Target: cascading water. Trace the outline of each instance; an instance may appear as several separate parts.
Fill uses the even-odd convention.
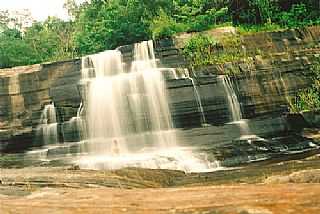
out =
[[[227,76],[223,76],[222,81],[223,86],[227,95],[227,98],[229,109],[230,110],[233,123],[235,123],[239,124],[241,135],[249,135],[250,133],[250,131],[246,120],[243,120],[243,118],[241,110],[239,101],[237,96],[233,88],[232,83],[229,77]]]
[[[44,109],[42,112],[40,119],[40,123],[37,129],[37,135],[42,137],[42,140],[44,144],[53,144],[58,142],[57,126],[56,113],[54,103],[50,103],[52,104],[45,105]]]
[[[175,145],[175,140],[173,135],[171,134],[173,126],[167,100],[166,99],[164,82],[160,73],[156,68],[156,62],[153,51],[152,42],[144,42],[135,45],[135,56],[130,73],[125,73],[123,69],[123,65],[120,52],[116,50],[104,52],[100,54],[89,56],[95,68],[95,78],[89,79],[87,108],[88,114],[88,132],[90,141],[97,142],[90,145],[91,152],[95,153],[98,151],[107,154],[112,155],[116,149],[119,154],[128,152],[128,136],[148,132],[148,134],[140,136],[137,140],[143,143],[150,143],[155,142],[161,146]],[[103,150],[99,147],[103,143]],[[118,148],[112,148],[116,144]],[[111,140],[111,143],[104,143]]]
[[[85,131],[85,121],[82,119],[81,114],[83,109],[83,105],[82,102],[81,102],[79,107],[77,111],[77,115],[76,116],[71,118],[68,125],[69,127],[66,128],[69,130],[73,130],[74,133],[78,133],[78,136],[77,136],[79,140],[84,139]]]
[[[178,78],[186,79],[190,80],[191,83],[193,88],[195,100],[197,104],[197,106],[200,116],[200,121],[202,126],[209,126],[209,124],[207,124],[206,118],[204,113],[204,109],[202,103],[201,97],[198,89],[196,84],[194,80],[194,78],[190,77],[190,75],[188,69],[185,69],[178,71],[174,68],[167,68],[162,70],[164,74],[165,74],[167,79],[180,79]]]
[[[189,79],[191,82],[192,83],[195,96],[195,98],[197,102],[198,108],[199,113],[200,111],[201,118],[201,122],[202,126],[207,126],[207,124],[205,116],[203,107],[200,94],[198,91],[197,86],[196,86],[193,78],[189,77],[186,79]]]
[[[83,168],[88,168],[99,169],[104,168],[111,169],[129,166],[152,168],[160,168],[177,169],[187,171],[206,171],[210,168],[207,161],[203,161],[194,157],[190,151],[183,151],[177,144],[176,132],[174,130],[167,98],[165,82],[162,76],[161,69],[157,68],[157,63],[154,52],[152,41],[146,41],[141,43],[135,44],[134,51],[134,59],[129,72],[124,71],[121,53],[118,50],[106,51],[99,54],[88,56],[94,67],[95,77],[90,74],[82,74],[83,78],[82,83],[86,89],[86,101],[84,105],[86,109],[88,128],[88,139],[86,139],[89,156],[79,159],[78,164]],[[85,68],[82,72],[91,72],[91,69]],[[82,60],[88,61],[88,57]]]
[[[237,96],[234,90],[230,79],[228,76],[224,76],[222,80],[223,85],[225,89],[230,110],[231,111],[232,121],[240,121],[242,118],[242,113],[240,108],[240,104],[238,100]]]

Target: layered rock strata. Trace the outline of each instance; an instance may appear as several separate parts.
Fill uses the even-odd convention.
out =
[[[288,99],[298,91],[311,85],[308,76],[311,66],[320,56],[320,27],[312,27],[304,29],[291,30],[240,36],[248,57],[242,61],[232,62],[204,67],[196,71],[190,71],[186,72],[187,62],[181,53],[181,48],[187,37],[178,37],[174,40],[162,40],[156,42],[156,53],[160,66],[172,68],[176,68],[176,74],[164,71],[166,79],[171,110],[176,128],[188,128],[201,126],[201,119],[197,101],[195,97],[194,86],[189,78],[185,78],[186,73],[192,78],[200,95],[207,123],[214,125],[221,125],[231,121],[230,112],[222,79],[224,74],[237,73],[237,75],[231,77],[233,87],[239,100],[243,117],[247,119],[262,119],[268,116],[276,118],[288,111]],[[18,151],[38,143],[35,133],[40,119],[41,112],[46,104],[52,102],[56,105],[60,141],[75,141],[78,135],[73,132],[77,130],[67,128],[68,121],[75,116],[82,100],[79,85],[81,77],[81,62],[79,58],[74,60],[13,68],[0,70],[0,151]],[[123,54],[126,66],[130,66],[132,56],[131,45],[118,48]],[[257,55],[257,49],[263,54]],[[214,30],[208,34],[215,35]]]

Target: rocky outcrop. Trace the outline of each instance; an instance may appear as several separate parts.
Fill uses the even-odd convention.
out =
[[[36,128],[39,123],[40,116],[43,109],[44,105],[52,101],[56,102],[59,106],[63,106],[63,110],[59,115],[60,121],[63,121],[72,115],[81,101],[77,86],[80,79],[80,60],[71,60],[73,61],[58,62],[32,66],[18,67],[11,69],[5,69],[0,71],[0,133],[0,150],[6,148],[23,148],[32,145]]]
[[[207,122],[213,125],[221,125],[230,121],[230,113],[226,97],[226,92],[222,83],[223,74],[238,73],[231,77],[233,87],[239,100],[244,118],[253,119],[261,119],[267,116],[278,117],[288,110],[288,98],[299,90],[311,85],[307,75],[310,66],[319,57],[320,51],[319,45],[320,27],[311,27],[306,29],[281,31],[281,32],[260,33],[242,36],[242,41],[249,56],[243,61],[233,62],[205,67],[197,71],[189,71],[190,75],[194,79],[195,87],[189,78],[177,78],[172,75],[166,75],[169,99],[174,121],[177,128],[199,127],[201,122],[198,104],[195,98],[195,89],[199,92]],[[39,123],[40,116],[45,104],[54,102],[57,110],[60,140],[72,141],[75,137],[74,129],[64,130],[69,120],[77,114],[77,110],[81,102],[81,95],[79,87],[81,64],[80,59],[70,60],[71,61],[58,62],[0,70],[0,151],[18,150],[31,146],[35,141],[35,131]],[[160,59],[159,63],[164,67],[178,68],[177,72],[186,72],[182,69],[187,68],[187,62],[181,54],[180,46],[186,37],[173,40],[163,40],[155,42],[156,55]],[[132,56],[132,46],[123,46],[118,49],[123,52],[125,62],[129,67]],[[264,54],[256,55],[257,49]]]

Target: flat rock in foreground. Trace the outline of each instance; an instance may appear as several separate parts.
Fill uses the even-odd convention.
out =
[[[320,213],[320,184],[279,184],[277,185],[256,185],[214,186],[183,188],[153,189],[140,189],[128,190],[105,188],[81,189],[54,189],[46,188],[33,192],[30,196],[20,197],[0,196],[1,202],[0,213],[111,213],[115,214],[120,213],[192,213],[236,214],[239,213],[266,214],[277,213],[281,214],[288,213],[297,213],[301,214],[312,213]]]

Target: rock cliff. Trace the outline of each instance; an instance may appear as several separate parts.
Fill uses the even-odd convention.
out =
[[[288,111],[288,98],[301,89],[308,87],[310,83],[308,76],[309,68],[320,55],[320,27],[311,27],[306,29],[288,30],[268,33],[264,32],[248,35],[241,35],[241,42],[248,57],[242,61],[230,62],[204,67],[196,71],[188,71],[194,82],[187,78],[178,78],[169,73],[165,75],[166,79],[171,109],[176,128],[188,128],[202,126],[197,101],[195,97],[195,89],[199,92],[207,123],[218,126],[230,121],[230,113],[226,97],[226,91],[222,83],[223,75],[230,73],[238,73],[231,77],[231,82],[239,101],[244,118],[249,119],[261,120],[267,117],[277,118]],[[81,100],[79,84],[81,76],[81,59],[13,68],[0,70],[0,151],[18,151],[38,143],[34,136],[39,123],[41,112],[46,104],[54,102],[57,109],[59,141],[72,141],[77,140],[73,132],[65,126],[72,117],[76,116]],[[156,55],[160,60],[159,64],[165,67],[176,68],[177,74],[185,72],[188,63],[181,54],[181,46],[188,36],[184,35],[171,40],[163,40],[155,42],[156,46]],[[124,60],[129,67],[131,57],[131,46],[123,46],[118,49],[123,52]],[[232,36],[233,31],[220,33],[213,30],[209,34],[216,36]]]

